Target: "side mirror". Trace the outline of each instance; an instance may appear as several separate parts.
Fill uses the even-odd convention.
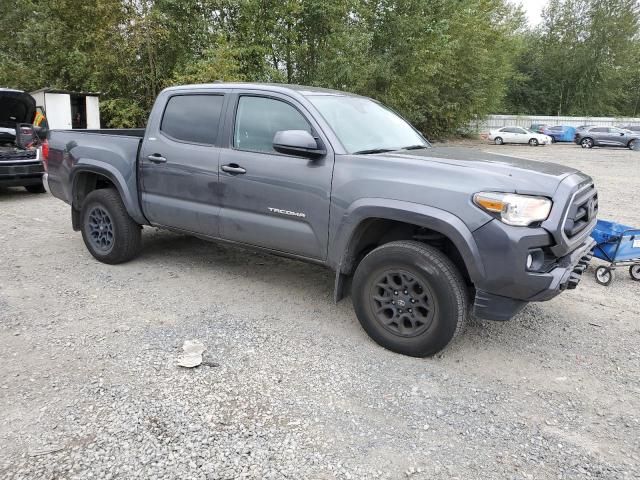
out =
[[[321,156],[326,154],[326,150],[320,146],[315,138],[308,132],[304,130],[286,130],[276,132],[273,141],[273,146],[274,150],[281,153],[311,157]]]

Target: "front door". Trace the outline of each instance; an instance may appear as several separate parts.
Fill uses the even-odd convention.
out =
[[[247,93],[235,96],[233,122],[227,130],[230,146],[221,152],[220,163],[220,180],[222,192],[221,238],[320,260],[326,259],[327,250],[331,183],[334,160],[333,151],[308,111],[294,100],[280,94]],[[323,144],[327,151],[326,155],[320,158],[311,158],[277,153],[272,146],[275,133],[283,130],[307,130]]]
[[[214,237],[219,235],[220,196],[218,178],[218,162],[221,149],[216,145],[225,95],[218,92],[204,93],[189,93],[171,92],[157,125],[148,125],[147,130],[158,134],[146,137],[140,152],[141,200],[144,213],[151,224],[175,228]]]

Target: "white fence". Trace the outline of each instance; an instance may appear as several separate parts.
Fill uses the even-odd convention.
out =
[[[469,126],[471,130],[480,133],[506,126],[518,126],[528,128],[533,124],[564,125],[577,127],[583,125],[613,126],[640,125],[640,118],[620,117],[621,118],[605,117],[579,117],[557,116],[539,116],[517,115],[490,115],[483,119],[471,122]]]

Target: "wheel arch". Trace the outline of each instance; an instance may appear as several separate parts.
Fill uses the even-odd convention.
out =
[[[339,301],[343,296],[345,280],[354,272],[359,262],[368,252],[380,245],[396,240],[417,239],[425,243],[439,245],[460,269],[468,282],[475,283],[484,276],[484,269],[478,249],[472,233],[460,219],[451,213],[432,207],[407,202],[381,199],[370,199],[371,203],[357,205],[347,212],[330,245],[329,264],[336,272],[336,280],[334,294],[335,301]]]
[[[100,165],[86,164],[79,164],[70,174],[72,217],[72,221],[74,230],[79,230],[79,213],[82,207],[83,201],[90,192],[102,188],[115,188],[123,202],[128,214],[139,224],[148,224],[140,209],[137,192],[132,192],[126,187],[127,183],[119,171],[107,164]]]

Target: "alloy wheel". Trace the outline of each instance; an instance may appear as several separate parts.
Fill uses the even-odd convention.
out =
[[[427,284],[408,271],[395,269],[385,271],[380,274],[371,288],[370,295],[371,307],[377,321],[387,330],[396,335],[404,337],[414,337],[423,333],[430,327],[437,312],[437,303],[435,295]]]

